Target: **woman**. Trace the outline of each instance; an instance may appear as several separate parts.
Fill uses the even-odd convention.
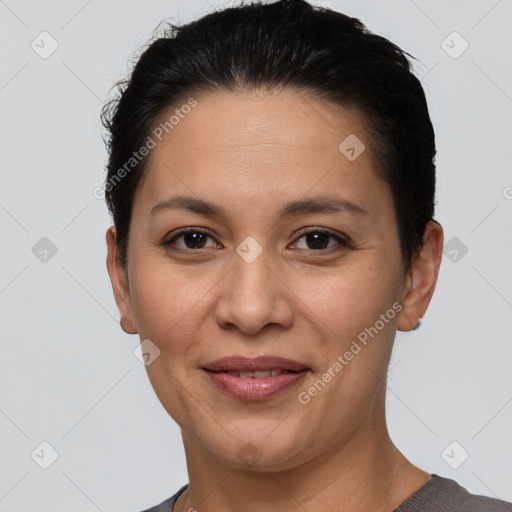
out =
[[[114,224],[107,232],[108,268],[124,332],[139,334],[149,379],[164,408],[181,427],[190,483],[150,511],[374,511],[512,511],[510,503],[472,494],[452,480],[422,470],[406,459],[389,438],[385,415],[386,373],[396,332],[417,329],[433,295],[442,255],[443,229],[434,217],[435,173],[435,139],[423,91],[403,52],[389,41],[369,32],[358,20],[296,0],[285,0],[268,5],[247,5],[216,12],[170,32],[147,47],[118,97],[104,107],[103,122],[109,133],[109,157],[105,193]]]

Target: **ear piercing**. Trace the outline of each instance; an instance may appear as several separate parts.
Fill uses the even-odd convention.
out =
[[[418,321],[417,323],[413,329],[413,330],[417,330],[421,325],[422,321],[422,317],[421,317],[417,319],[419,320]]]

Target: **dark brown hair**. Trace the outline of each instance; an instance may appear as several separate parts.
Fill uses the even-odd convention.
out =
[[[211,13],[181,27],[169,23],[164,35],[151,42],[139,58],[129,78],[117,83],[118,95],[103,106],[101,117],[108,136],[104,139],[109,153],[105,191],[105,198],[116,228],[121,263],[126,269],[128,237],[134,194],[147,166],[148,155],[136,160],[120,180],[115,181],[116,175],[145,143],[155,124],[165,111],[195,93],[203,91],[288,87],[308,92],[335,103],[360,109],[372,127],[372,145],[379,156],[375,169],[390,187],[395,204],[404,270],[409,271],[413,256],[422,248],[426,224],[434,216],[435,174],[435,141],[424,92],[420,82],[413,73],[405,52],[387,39],[372,33],[358,20],[327,8],[315,7],[302,0],[283,0],[270,4],[253,2]]]

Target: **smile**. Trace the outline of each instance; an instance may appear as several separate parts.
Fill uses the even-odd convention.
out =
[[[211,383],[219,390],[228,396],[239,400],[250,401],[259,401],[269,399],[293,387],[303,380],[310,370],[306,369],[298,371],[294,371],[278,369],[270,370],[248,371],[205,371]]]

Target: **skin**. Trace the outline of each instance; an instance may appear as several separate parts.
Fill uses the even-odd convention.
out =
[[[204,93],[196,97],[198,104],[151,152],[148,172],[136,192],[129,235],[127,270],[119,265],[114,226],[107,230],[107,264],[123,330],[154,342],[161,354],[146,367],[151,384],[165,409],[181,427],[188,467],[189,488],[179,499],[174,510],[222,511],[391,511],[428,480],[431,475],[413,465],[396,449],[387,432],[384,406],[386,373],[396,330],[410,331],[425,314],[435,288],[442,254],[443,232],[439,225],[429,221],[422,249],[406,275],[403,270],[394,207],[390,189],[375,171],[376,159],[362,114],[290,90]],[[264,401],[250,402],[229,398],[212,385],[201,367],[208,362],[227,355],[275,355],[298,360],[311,368],[300,384]],[[298,402],[298,393],[308,390],[349,347],[361,332],[374,324],[395,302],[403,307],[308,404]],[[336,193],[365,209],[367,214],[337,213],[305,213],[278,221],[276,212],[288,201]],[[219,219],[184,210],[163,210],[151,217],[152,206],[175,195],[186,195],[212,202],[227,209],[226,217]],[[337,147],[350,134],[355,134],[367,147],[356,160],[350,162]],[[235,250],[247,236],[253,237],[263,249],[259,257],[249,264]],[[344,247],[333,236],[316,239],[302,235],[303,229],[325,228],[352,241],[353,247]],[[172,246],[162,247],[180,228],[199,228],[210,236],[197,240],[181,236]],[[250,442],[257,462],[249,464],[237,455]]]

